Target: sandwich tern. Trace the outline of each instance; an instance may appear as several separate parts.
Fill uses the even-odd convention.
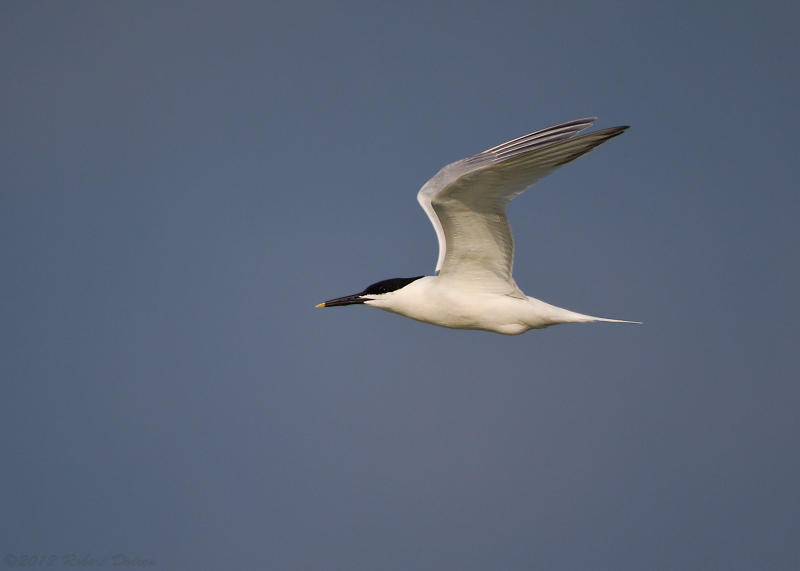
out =
[[[315,307],[331,307],[362,304],[435,325],[458,329],[476,329],[511,335],[563,323],[588,322],[640,323],[588,316],[557,307],[525,295],[512,278],[514,244],[506,209],[513,198],[558,168],[576,159],[626,130],[627,125],[574,136],[589,127],[596,118],[587,118],[564,123],[523,136],[446,166],[421,188],[417,198],[435,228],[440,246],[435,275],[385,280],[371,285],[360,293],[327,301]]]

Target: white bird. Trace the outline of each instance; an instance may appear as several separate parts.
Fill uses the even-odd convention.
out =
[[[513,198],[552,172],[626,130],[627,126],[610,128],[575,137],[577,133],[589,127],[596,118],[587,118],[557,125],[513,140],[447,166],[422,187],[417,198],[435,228],[439,243],[439,256],[434,276],[390,279],[373,284],[358,294],[330,300],[315,307],[328,307],[362,304],[405,316],[419,321],[449,328],[485,330],[510,335],[563,323],[594,322],[639,323],[588,316],[553,306],[524,294],[512,278],[514,243],[506,213],[507,207]]]

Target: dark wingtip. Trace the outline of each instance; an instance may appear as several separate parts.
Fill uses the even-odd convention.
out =
[[[621,134],[625,131],[631,127],[629,126],[617,126],[592,132],[582,136],[589,137],[594,136],[601,135],[605,136],[605,140],[612,138]]]

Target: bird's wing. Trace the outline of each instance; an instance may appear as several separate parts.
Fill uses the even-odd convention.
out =
[[[628,127],[617,127],[575,137],[577,133],[591,125],[594,119],[590,118],[561,124],[521,137],[445,167],[419,191],[418,200],[431,220],[437,233],[440,249],[436,270],[441,279],[456,279],[475,288],[525,298],[512,278],[514,243],[506,214],[507,205],[518,194],[555,170],[623,132]]]

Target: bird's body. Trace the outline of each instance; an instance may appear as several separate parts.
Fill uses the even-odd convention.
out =
[[[561,323],[598,321],[632,323],[623,321],[591,317],[553,306],[523,294],[512,277],[514,243],[505,210],[511,199],[551,172],[623,132],[628,127],[618,127],[575,137],[578,132],[590,126],[593,119],[583,119],[551,127],[511,141],[445,167],[418,192],[418,200],[430,219],[437,233],[440,249],[435,276],[390,279],[371,285],[361,293],[328,301],[317,307],[363,304],[439,326],[460,329],[477,329],[512,335]]]
[[[614,321],[583,315],[550,305],[537,299],[527,296],[523,299],[466,288],[453,287],[435,276],[425,276],[383,298],[377,296],[364,304],[427,323],[449,328],[486,330],[509,335],[516,335],[532,329],[539,329],[561,323],[599,321]]]

